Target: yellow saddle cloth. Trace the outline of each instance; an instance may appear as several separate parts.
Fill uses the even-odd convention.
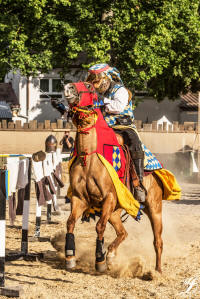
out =
[[[97,153],[98,156],[108,171],[115,187],[119,203],[122,208],[135,219],[139,221],[141,213],[140,211],[143,206],[134,198],[132,194],[128,189],[120,180],[117,173],[111,164],[101,155]],[[72,194],[71,189],[69,186],[67,197],[71,199]],[[85,213],[92,213],[93,209],[92,207],[90,210]],[[70,163],[69,168],[72,164],[74,159],[72,161],[71,159]]]
[[[155,170],[154,172],[158,177],[161,181],[163,185],[164,194],[163,195],[163,200],[180,200],[181,196],[181,189],[175,177],[169,170],[163,169],[158,169],[160,170]]]
[[[108,171],[111,177],[117,193],[118,201],[121,207],[130,215],[137,220],[140,220],[141,210],[142,206],[140,204],[133,196],[126,186],[121,182],[117,174],[117,173],[113,167],[102,155],[98,154],[98,156]],[[163,200],[179,200],[181,197],[181,189],[174,175],[169,171],[165,169],[161,169],[153,171],[158,177],[161,181],[163,185],[164,194],[163,195]],[[85,214],[96,214],[100,212],[100,209],[98,208],[95,210],[92,206]],[[72,194],[71,189],[69,186],[67,197],[71,198]],[[74,159],[72,159],[69,164],[71,165]]]

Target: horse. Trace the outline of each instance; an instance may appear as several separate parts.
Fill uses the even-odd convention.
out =
[[[70,184],[72,192],[71,200],[71,212],[67,221],[67,230],[65,242],[66,269],[71,269],[76,266],[75,251],[75,241],[73,232],[77,221],[89,207],[101,207],[101,215],[96,225],[96,231],[97,235],[96,244],[96,256],[95,267],[97,271],[102,272],[107,269],[107,264],[111,265],[116,258],[119,245],[127,238],[127,233],[121,218],[122,209],[119,204],[114,184],[106,168],[99,158],[95,151],[97,147],[97,137],[95,127],[96,115],[95,110],[90,107],[81,107],[78,109],[81,97],[84,93],[88,93],[90,96],[96,94],[90,83],[82,82],[86,88],[86,91],[78,92],[74,83],[69,83],[64,86],[64,94],[73,113],[73,122],[77,128],[76,143],[76,158],[73,162],[70,168]],[[162,184],[153,172],[147,176],[144,177],[143,184],[146,189],[147,193],[144,211],[149,217],[154,237],[154,245],[156,256],[156,270],[161,273],[161,258],[163,246],[162,235],[162,201],[163,193]],[[107,255],[104,249],[104,233],[108,221],[112,225],[116,233],[116,239],[108,246]]]

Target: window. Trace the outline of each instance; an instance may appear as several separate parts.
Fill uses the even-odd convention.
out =
[[[61,92],[62,91],[61,80],[59,79],[52,79],[52,91],[55,92]]]
[[[63,98],[63,89],[61,83],[61,79],[46,78],[42,78],[41,80],[40,78],[40,98],[42,99],[46,99],[50,97],[53,98]]]
[[[45,92],[49,92],[49,79],[40,79],[40,89]]]

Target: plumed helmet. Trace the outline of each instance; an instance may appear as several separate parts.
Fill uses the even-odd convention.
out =
[[[106,75],[102,75],[104,76],[101,76],[99,80],[95,82],[93,82],[93,84],[95,88],[100,94],[104,94],[109,88],[110,87],[111,81]]]
[[[112,67],[111,68],[108,64],[104,64],[103,63],[99,64],[96,64],[89,68],[88,73],[88,77],[86,81],[92,83],[97,91],[102,94],[106,92],[109,88],[112,81],[119,83],[123,85],[123,83],[121,79],[119,71],[116,68]]]
[[[51,152],[55,152],[57,148],[57,139],[54,137],[56,136],[50,135],[46,138],[45,143],[45,152],[49,153]]]
[[[110,87],[111,79],[103,71],[110,67],[106,64],[101,64],[93,66],[89,69],[89,73],[86,81],[92,83],[94,87],[100,94],[104,94],[109,88]],[[100,67],[97,67],[98,66]]]

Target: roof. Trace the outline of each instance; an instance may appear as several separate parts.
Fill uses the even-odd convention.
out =
[[[12,114],[9,104],[8,104],[4,101],[0,101],[0,119],[12,119]]]
[[[19,104],[19,102],[15,93],[13,89],[11,84],[9,83],[0,83],[0,101],[6,101],[4,102],[15,104]]]
[[[180,108],[184,110],[197,111],[198,109],[198,93],[194,93],[188,92],[188,93],[184,95],[180,95],[181,101],[180,105],[179,106]]]

